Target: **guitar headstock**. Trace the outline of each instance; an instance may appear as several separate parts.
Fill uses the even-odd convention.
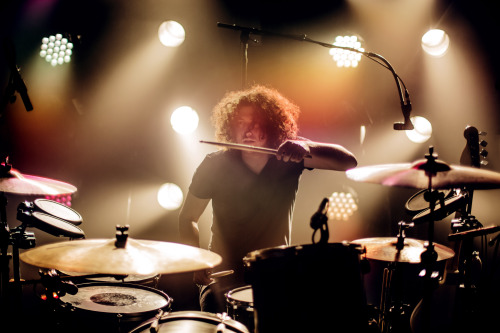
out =
[[[488,161],[486,159],[488,152],[484,149],[487,145],[486,141],[480,138],[481,137],[486,135],[487,133],[483,132],[479,132],[476,127],[472,126],[467,126],[464,132],[464,136],[467,142],[460,159],[460,164],[474,167],[479,168],[483,165],[483,166],[488,164]]]

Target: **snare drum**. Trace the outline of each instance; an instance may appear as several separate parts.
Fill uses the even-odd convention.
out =
[[[79,291],[74,295],[68,294],[60,298],[65,307],[70,309],[69,314],[66,319],[71,320],[65,324],[73,326],[76,331],[101,331],[127,332],[134,327],[148,319],[153,317],[161,311],[166,312],[170,311],[172,301],[170,297],[161,291],[156,289],[144,286],[131,284],[119,284],[96,282],[77,285]]]
[[[153,318],[145,322],[131,331],[130,333],[148,333],[154,331],[151,327],[157,327],[156,332],[165,333],[173,332],[174,333],[199,333],[204,332],[251,333],[244,325],[238,322],[228,318],[223,319],[222,315],[205,312],[193,311],[179,311],[177,312],[171,312],[159,318]]]
[[[260,250],[249,253],[244,259],[247,277],[252,286],[255,312],[255,330],[260,333],[277,332],[319,332],[329,328],[336,332],[365,332],[368,327],[368,319],[366,299],[362,279],[364,268],[361,262],[361,249],[359,245],[344,243],[330,243],[326,244],[311,244],[286,247],[285,246]]]
[[[236,288],[226,293],[227,312],[230,317],[235,320],[242,323],[252,332],[254,331],[254,316],[253,295],[252,286],[244,286],[242,287]]]

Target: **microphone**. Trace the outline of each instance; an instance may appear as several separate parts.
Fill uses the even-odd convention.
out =
[[[33,106],[28,95],[27,88],[25,83],[21,75],[20,70],[16,64],[16,56],[15,47],[13,41],[5,37],[4,42],[4,49],[10,70],[11,70],[11,75],[9,81],[11,91],[8,91],[14,94],[16,90],[20,95],[22,99],[24,105],[27,111],[33,111]]]
[[[412,109],[411,104],[408,93],[406,93],[407,103],[402,102],[401,105],[402,111],[404,118],[404,122],[395,122],[393,126],[394,130],[411,130],[415,129],[410,119],[410,114]]]
[[[399,122],[395,123],[394,124],[393,126],[394,130],[411,130],[415,129],[410,119],[410,116],[412,108],[409,93],[407,89],[405,88],[404,96],[404,100],[402,94],[403,93],[400,93],[400,97],[401,109],[404,117],[404,121],[403,123]],[[400,90],[400,87],[398,83],[398,87]]]

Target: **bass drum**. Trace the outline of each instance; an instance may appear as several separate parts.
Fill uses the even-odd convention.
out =
[[[176,312],[171,312],[164,315],[159,318],[153,318],[143,323],[131,331],[130,333],[147,333],[151,332],[170,333],[207,333],[224,332],[228,333],[232,332],[237,333],[251,333],[244,325],[227,317],[224,318],[223,315],[197,311],[180,311]]]
[[[329,243],[327,244],[314,244],[264,249],[249,253],[244,259],[247,277],[252,286],[256,331],[260,333],[277,332],[320,332],[327,328],[333,332],[366,332],[369,328],[368,311],[363,284],[364,264],[361,260],[361,246],[347,243]]]
[[[63,303],[62,308],[63,325],[73,332],[127,332],[142,322],[162,312],[170,311],[172,299],[161,291],[145,286],[123,283],[121,284],[94,282],[77,285],[79,291],[74,295],[67,294],[60,299]]]

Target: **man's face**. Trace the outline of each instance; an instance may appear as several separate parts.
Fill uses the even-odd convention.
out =
[[[264,132],[263,120],[261,119],[253,106],[241,106],[239,109],[232,125],[233,137],[236,143],[250,145],[260,147],[265,147],[267,142],[267,136]]]

